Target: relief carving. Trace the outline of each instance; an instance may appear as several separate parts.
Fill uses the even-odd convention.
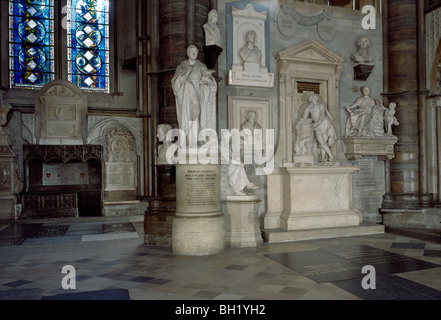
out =
[[[108,162],[132,162],[132,154],[134,147],[134,139],[132,135],[129,131],[119,126],[106,135],[107,150],[108,156]]]

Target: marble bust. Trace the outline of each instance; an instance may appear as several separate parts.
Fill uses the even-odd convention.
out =
[[[220,30],[218,24],[218,14],[217,10],[211,10],[208,15],[208,20],[203,26],[203,28],[205,32],[205,45],[207,46],[216,45],[220,47],[222,47],[221,43]]]
[[[251,110],[246,113],[246,119],[241,125],[241,130],[245,129],[249,129],[253,135],[255,129],[262,129],[261,125],[257,122],[257,115],[256,111],[252,110]]]
[[[357,44],[357,51],[352,54],[351,57],[352,61],[356,64],[366,64],[373,65],[374,63],[373,58],[374,60],[373,55],[369,52],[369,48],[371,44],[371,42],[369,38],[365,36],[361,36],[358,41]]]
[[[245,42],[243,46],[239,51],[239,56],[241,61],[245,69],[245,63],[256,63],[260,65],[262,58],[262,53],[258,47],[255,44],[257,36],[256,32],[254,30],[250,30],[246,32],[245,37]]]

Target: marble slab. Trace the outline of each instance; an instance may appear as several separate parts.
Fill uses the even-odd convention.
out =
[[[435,268],[440,268],[441,265],[436,264],[394,253],[365,245],[355,245],[353,246],[328,246],[320,249],[325,251],[350,260],[360,265],[361,267],[365,265],[371,265],[375,267],[377,274],[392,274],[426,269]]]
[[[365,300],[404,300],[402,301],[411,300],[441,300],[441,291],[426,286],[403,278],[395,275],[386,275],[377,277],[375,290],[364,290],[361,285],[359,280],[352,279],[333,282],[333,284],[344,290],[349,292]]]
[[[348,260],[323,251],[316,251],[294,252],[290,253],[270,254],[265,256],[283,265],[316,282],[321,283],[349,279],[357,279],[362,277],[360,266],[357,264]]]
[[[269,258],[285,266],[318,283],[338,281],[352,279],[362,279],[365,275],[360,270],[366,265],[371,265],[375,267],[377,276],[381,276],[398,273],[434,268],[441,268],[441,265],[436,264],[386,251],[365,245],[355,245],[353,246],[327,246],[323,247],[319,250],[313,251],[297,252],[265,255]],[[358,281],[359,286],[361,281]]]

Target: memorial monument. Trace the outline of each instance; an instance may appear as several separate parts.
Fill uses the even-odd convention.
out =
[[[391,101],[388,108],[384,107],[380,99],[375,99],[371,97],[371,91],[369,87],[365,86],[361,88],[362,93],[362,97],[356,99],[356,101],[350,106],[345,107],[348,113],[345,130],[345,136],[343,139],[345,146],[345,155],[348,160],[360,159],[364,156],[378,156],[382,159],[392,159],[394,156],[394,145],[398,142],[398,138],[392,134],[392,127],[400,124],[395,117],[396,109],[397,105]]]
[[[188,59],[179,65],[172,80],[172,85],[175,96],[179,128],[186,136],[186,141],[180,141],[180,147],[189,142],[190,149],[185,148],[184,163],[176,163],[176,212],[172,222],[172,248],[174,253],[182,255],[209,255],[219,253],[225,249],[225,219],[221,210],[220,191],[220,164],[204,164],[188,159],[198,159],[197,149],[193,150],[192,145],[196,146],[198,135],[200,129],[216,129],[216,94],[217,84],[212,75],[213,71],[208,69],[203,63],[197,60],[198,52],[196,46],[192,45],[187,48]]]
[[[267,11],[257,12],[252,3],[248,3],[244,9],[239,9],[233,6],[231,9],[232,23],[229,27],[232,33],[232,46],[228,52],[231,57],[229,59],[233,62],[229,71],[228,84],[230,85],[273,88],[274,84],[274,74],[268,72],[267,57],[267,49],[269,45],[266,35],[266,27],[269,18]]]
[[[219,55],[223,52],[222,45],[221,34],[220,29],[218,25],[218,11],[214,9],[209,12],[207,22],[203,26],[204,31],[205,35],[205,46],[203,47],[204,55],[204,59],[205,63],[209,69],[214,69],[216,65]]]
[[[278,168],[267,177],[267,200],[268,210],[263,216],[265,240],[269,242],[289,241],[381,232],[377,226],[370,228],[361,226],[362,213],[352,205],[352,175],[359,169],[350,165],[344,156],[344,149],[339,135],[340,129],[338,110],[338,88],[344,59],[314,40],[310,40],[283,51],[276,56],[280,67],[279,92],[279,143],[275,157]]]

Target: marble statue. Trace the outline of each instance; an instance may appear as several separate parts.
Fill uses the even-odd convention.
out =
[[[167,141],[166,138],[167,134],[171,129],[172,131],[172,126],[168,124],[159,124],[157,128],[157,135],[158,141],[162,142],[162,144],[158,145],[157,164],[169,164],[166,157],[166,153],[168,148],[172,143],[172,141]]]
[[[375,100],[370,96],[370,88],[366,86],[362,88],[363,96],[357,99],[355,103],[351,106],[346,107],[346,109],[350,115],[347,121],[346,126],[346,136],[351,137],[355,136],[362,137],[372,136],[372,114],[373,108],[376,104]]]
[[[334,158],[330,149],[335,144],[336,140],[336,133],[332,123],[333,117],[327,109],[324,103],[319,101],[319,95],[313,93],[309,98],[310,103],[304,112],[303,119],[307,119],[311,117],[313,121],[313,127],[315,139],[316,139],[321,150],[321,162],[329,161],[333,162]]]
[[[222,161],[227,168],[227,176],[228,184],[231,189],[234,193],[234,195],[241,196],[245,196],[244,190],[249,189],[253,190],[258,189],[258,186],[253,183],[249,181],[245,168],[244,164],[242,162],[238,163],[233,163],[232,159],[226,159],[222,158]],[[229,144],[229,140],[222,137],[221,142],[221,149],[221,156],[224,157],[227,154],[231,154],[231,149]]]
[[[175,95],[177,116],[179,128],[188,136],[189,134],[198,133],[200,129],[209,128],[216,130],[216,98],[217,84],[213,76],[214,70],[208,69],[205,64],[196,59],[199,52],[197,46],[191,45],[187,48],[188,59],[184,61],[178,66],[172,79],[172,88]],[[192,126],[195,125],[199,126],[193,131]],[[195,139],[197,142],[197,135]]]
[[[396,110],[395,110],[397,106],[396,103],[391,102],[393,103],[389,103],[389,108],[385,108],[384,115],[384,124],[387,136],[388,135],[392,135],[392,126],[394,125],[396,126],[400,124],[395,116]]]
[[[239,56],[242,63],[243,64],[247,62],[256,63],[260,64],[262,59],[262,54],[260,50],[255,44],[256,39],[257,35],[255,31],[254,30],[250,30],[246,32],[245,37],[245,41],[244,45],[239,51]]]
[[[216,45],[220,47],[222,47],[221,43],[220,30],[218,24],[218,14],[217,10],[211,10],[208,15],[208,20],[203,26],[203,28],[205,32],[205,45],[207,46]]]
[[[365,36],[361,36],[358,41],[357,44],[357,51],[351,55],[351,58],[355,64],[374,64],[373,57],[373,56],[368,50],[370,46],[371,42],[369,38]]]

